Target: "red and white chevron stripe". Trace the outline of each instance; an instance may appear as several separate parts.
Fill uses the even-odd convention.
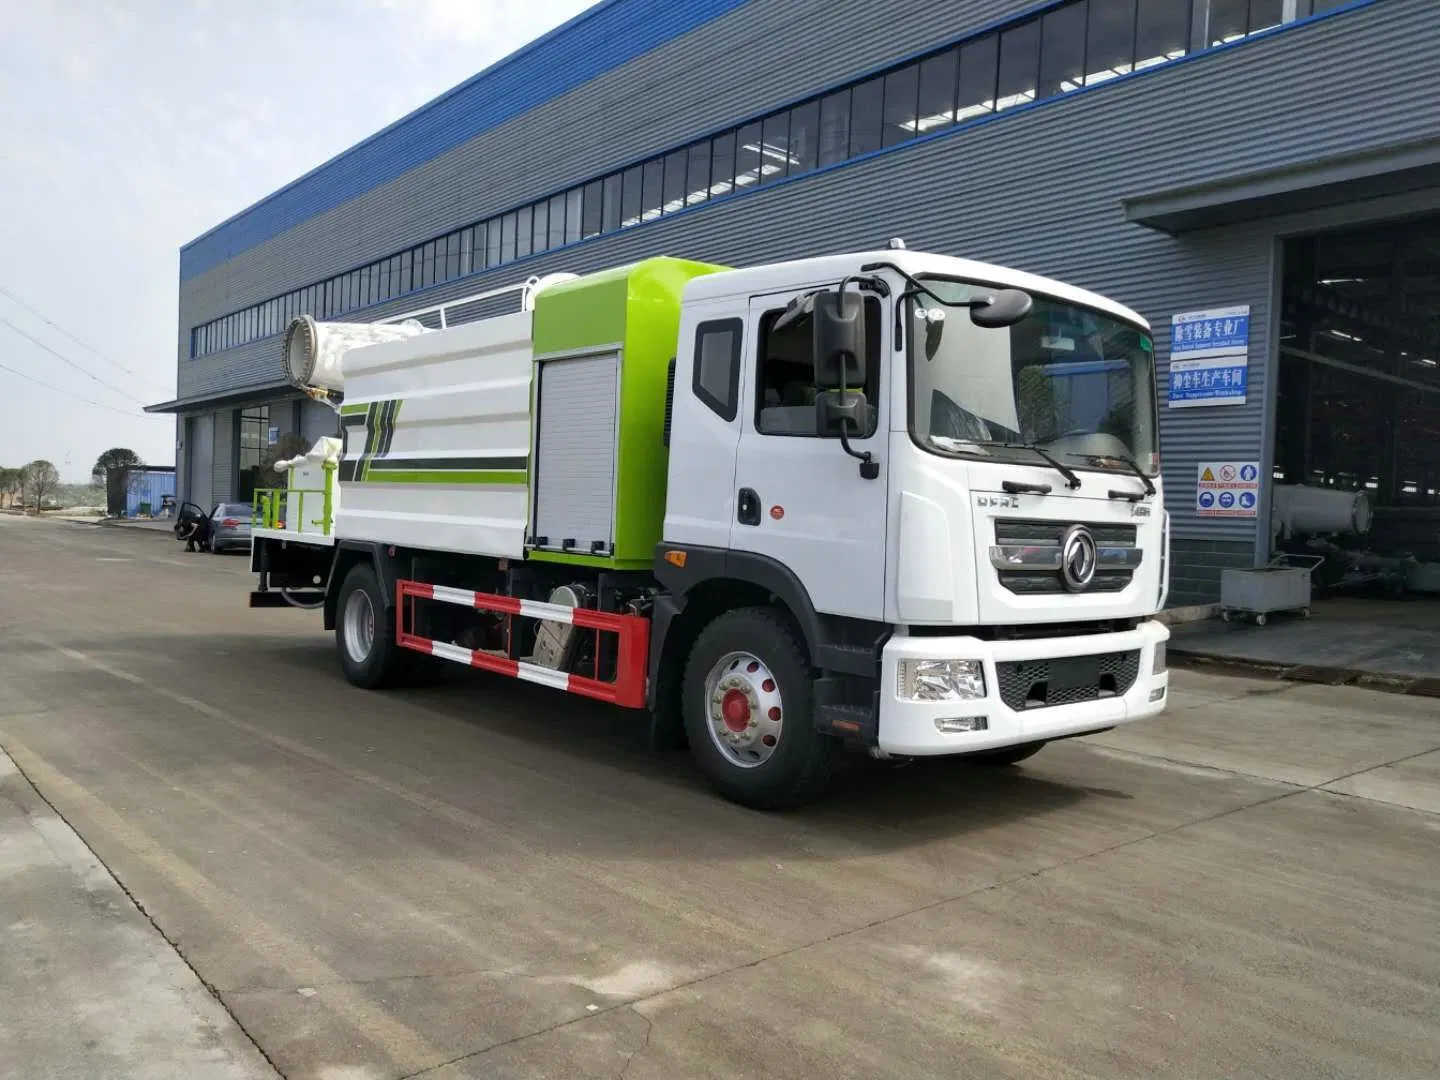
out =
[[[417,582],[402,580],[397,583],[397,645],[462,664],[631,708],[645,708],[650,621],[642,616],[613,614]],[[497,652],[470,649],[414,634],[406,626],[415,600],[427,600],[455,604],[511,617],[521,617],[571,624],[575,627],[617,634],[617,667],[615,682],[607,682],[509,658]]]

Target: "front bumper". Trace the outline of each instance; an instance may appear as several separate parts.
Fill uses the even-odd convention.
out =
[[[969,636],[939,637],[892,637],[883,650],[878,749],[889,754],[912,756],[959,754],[1086,733],[1152,717],[1163,711],[1168,695],[1168,670],[1154,671],[1156,650],[1169,639],[1169,629],[1156,621],[1145,621],[1131,632],[990,642]],[[1131,686],[1098,699],[1027,707],[1017,700],[1015,666],[1019,662],[1043,662],[1075,657],[1116,657],[1138,652],[1138,668]],[[900,664],[907,660],[977,660],[983,665],[985,697],[935,702],[909,700],[899,696]],[[937,721],[983,716],[984,730],[957,732],[941,731]],[[1007,674],[1005,694],[1001,688],[1002,665]]]

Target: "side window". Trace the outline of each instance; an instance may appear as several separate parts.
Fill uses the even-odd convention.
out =
[[[766,312],[760,320],[757,376],[756,429],[764,435],[817,437],[819,433],[815,405],[817,390],[814,380],[813,330],[809,318],[803,319],[776,332],[773,327],[785,309],[781,306]],[[864,438],[874,434],[880,377],[882,308],[876,296],[866,296],[866,378],[863,390],[871,407],[868,427],[857,437]]]
[[[740,319],[727,319],[702,323],[697,327],[692,385],[694,395],[725,421],[734,421],[738,411],[738,391],[743,324]]]

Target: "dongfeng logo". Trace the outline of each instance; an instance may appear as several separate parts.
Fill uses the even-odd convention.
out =
[[[1090,585],[1097,569],[1098,555],[1095,539],[1089,529],[1083,525],[1073,525],[1065,532],[1061,546],[1061,563],[1060,570],[1062,582],[1067,590],[1074,592],[1082,591]]]

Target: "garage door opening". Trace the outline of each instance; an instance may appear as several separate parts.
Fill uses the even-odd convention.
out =
[[[1440,215],[1370,225],[1291,239],[1285,243],[1271,522],[1273,552],[1324,557],[1314,576],[1315,589],[1330,613],[1440,630]]]

